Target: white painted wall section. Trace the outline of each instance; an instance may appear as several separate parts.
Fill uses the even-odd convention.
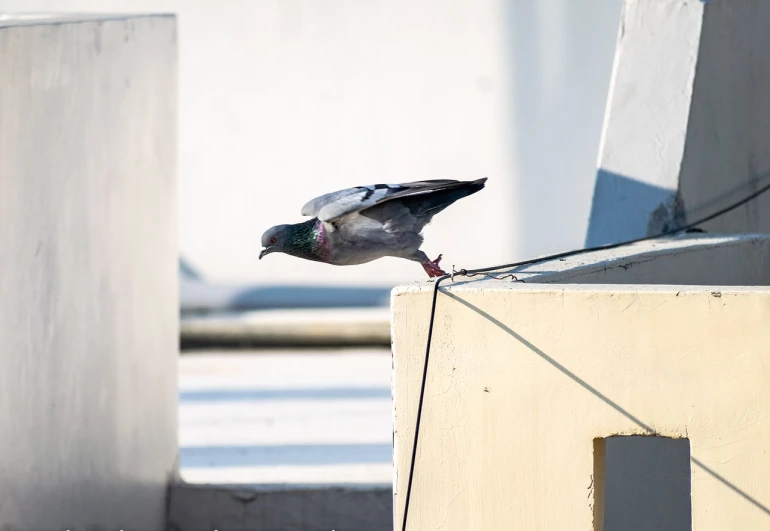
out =
[[[588,233],[586,243],[591,246],[655,234],[697,220],[744,197],[770,181],[770,107],[766,96],[770,90],[770,55],[761,52],[770,46],[767,28],[770,23],[770,4],[761,0],[721,0],[708,2],[681,0],[625,0],[607,108]],[[770,231],[770,194],[706,225],[706,229],[723,232]]]
[[[174,17],[124,16],[119,17],[8,19],[0,20],[0,282],[0,433],[0,529],[164,530],[168,482],[176,475],[177,443],[176,359],[178,348],[178,290],[176,176],[176,25]]]

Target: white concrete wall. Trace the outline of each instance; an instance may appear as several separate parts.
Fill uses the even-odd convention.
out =
[[[649,243],[625,250],[622,255],[594,254],[577,263],[547,262],[523,284],[502,280],[448,282],[439,293],[408,530],[611,529],[691,529],[767,529],[770,488],[768,478],[770,430],[763,405],[770,399],[766,378],[770,348],[770,279],[767,274],[769,237],[722,239],[671,242],[659,250]],[[393,298],[396,493],[395,500],[396,530],[401,526],[423,363],[428,321],[433,286],[426,282],[396,289]],[[644,285],[632,283],[657,271],[659,283],[676,278],[687,256],[694,276],[688,285]],[[596,439],[630,435],[657,436],[688,440],[689,447],[665,441],[607,439],[605,444],[595,444]],[[577,284],[605,269],[613,280],[630,284]],[[747,275],[738,279],[732,266],[750,262],[755,266],[738,268]],[[537,284],[560,279],[576,284]],[[710,264],[715,273],[706,274],[704,264]]]
[[[137,17],[82,21],[62,19],[0,22],[0,225],[3,234],[0,249],[0,423],[0,529],[165,529],[167,481],[175,475],[177,430],[176,361],[178,330],[176,203],[176,27],[174,17]]]
[[[260,235],[269,225],[300,220],[299,210],[304,201],[322,192],[355,184],[430,178],[491,178],[486,190],[442,213],[428,230],[428,254],[444,253],[445,262],[471,267],[583,244],[620,6],[619,0],[497,0],[442,2],[377,1],[373,2],[286,0],[5,0],[3,10],[170,11],[180,16],[180,210],[182,255],[211,282],[390,285],[423,277],[422,269],[403,260],[387,259],[364,266],[337,268],[276,255],[257,262]]]
[[[702,218],[770,183],[770,101],[770,54],[762,52],[770,47],[770,3],[762,0],[724,0],[709,2],[642,0],[627,0],[624,8],[605,123],[587,242],[588,246],[637,238]],[[705,224],[705,229],[724,232],[770,232],[770,193],[730,214]]]

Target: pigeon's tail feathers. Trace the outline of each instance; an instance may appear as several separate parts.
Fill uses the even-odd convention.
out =
[[[458,182],[452,185],[436,189],[426,193],[409,196],[403,198],[398,201],[408,208],[414,217],[425,218],[425,223],[429,222],[432,217],[460,199],[476,193],[484,188],[487,179],[486,177],[474,181]]]
[[[433,193],[426,196],[426,203],[430,205],[426,210],[426,212],[444,208],[463,198],[478,192],[484,188],[487,179],[486,177],[478,180],[462,183],[461,186],[440,189]]]
[[[425,199],[434,194],[438,194],[434,207],[439,208],[442,200],[437,198],[447,196],[456,196],[452,201],[448,202],[446,206],[459,199],[476,192],[483,188],[487,179],[483,178],[475,181],[439,180],[430,180],[399,184],[381,184],[356,187],[329,193],[311,200],[303,206],[301,213],[306,216],[314,216],[323,221],[330,221],[354,212],[358,212],[395,200],[403,200],[410,197],[418,197]],[[454,192],[448,195],[442,192]]]

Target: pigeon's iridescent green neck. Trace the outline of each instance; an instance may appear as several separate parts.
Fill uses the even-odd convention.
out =
[[[288,253],[294,256],[305,259],[317,261],[323,261],[328,253],[326,242],[326,235],[322,224],[316,217],[303,223],[293,225],[291,234],[289,238]]]

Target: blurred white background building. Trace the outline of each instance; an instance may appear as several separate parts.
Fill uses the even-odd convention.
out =
[[[622,0],[458,0],[454,2],[389,0],[6,0],[1,7],[6,11],[175,12],[180,18],[180,254],[210,282],[265,284],[336,284],[385,286],[426,276],[417,264],[391,258],[356,267],[338,268],[277,255],[257,261],[262,231],[274,224],[300,221],[299,210],[306,200],[325,192],[352,185],[434,178],[490,179],[485,190],[441,213],[427,230],[426,252],[432,257],[443,252],[445,266],[478,267],[582,245],[585,238],[598,148]]]

